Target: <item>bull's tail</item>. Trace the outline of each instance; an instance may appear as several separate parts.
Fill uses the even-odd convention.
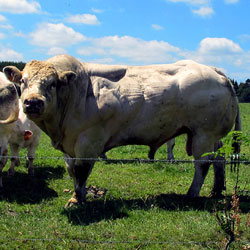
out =
[[[239,154],[240,152],[241,136],[242,138],[241,133],[241,129],[242,131],[241,124],[241,120],[240,116],[239,105],[237,107],[237,114],[235,122],[235,127],[234,129],[235,131],[233,139],[233,146],[232,144],[233,148],[234,154]]]

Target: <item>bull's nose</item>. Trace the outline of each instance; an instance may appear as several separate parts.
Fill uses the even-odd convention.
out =
[[[31,99],[26,99],[23,101],[24,113],[25,113],[30,116],[34,117],[38,116],[43,113],[44,109],[44,104],[43,100],[42,100],[38,98],[35,98]]]
[[[28,108],[42,108],[44,105],[43,101],[39,99],[25,99],[24,102],[25,107]]]

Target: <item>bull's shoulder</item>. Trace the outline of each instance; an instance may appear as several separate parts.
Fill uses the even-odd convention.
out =
[[[87,71],[90,77],[91,76],[95,76],[105,78],[111,81],[118,81],[124,77],[126,73],[128,67],[123,65],[107,65],[91,63],[85,63],[83,64]]]

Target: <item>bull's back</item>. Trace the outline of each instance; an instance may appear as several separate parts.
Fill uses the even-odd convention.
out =
[[[207,133],[213,132],[219,139],[227,134],[234,124],[237,111],[237,100],[231,85],[225,75],[213,68],[188,61],[184,61],[171,68],[167,67],[164,72],[164,65],[147,68],[148,67],[133,69],[133,74],[128,74],[127,78],[123,79],[125,87],[126,82],[133,82],[138,85],[137,92],[139,87],[143,96],[143,102],[140,97],[140,105],[137,106],[137,113],[129,118],[127,122],[128,125],[122,128],[115,138],[114,144],[119,143],[122,145],[129,144],[144,144],[149,145],[161,143],[182,132],[188,130],[192,133],[200,132]],[[123,113],[122,120],[127,117]],[[134,96],[131,92],[129,96]]]

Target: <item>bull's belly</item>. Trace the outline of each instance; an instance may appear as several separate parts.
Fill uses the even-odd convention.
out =
[[[182,127],[176,124],[174,124],[170,126],[159,125],[159,124],[152,126],[149,125],[151,124],[144,124],[144,126],[140,126],[130,127],[119,131],[116,135],[112,136],[106,144],[104,149],[108,150],[111,148],[118,146],[133,145],[144,145],[158,147],[163,144],[170,139],[176,136],[185,132],[182,128]]]

